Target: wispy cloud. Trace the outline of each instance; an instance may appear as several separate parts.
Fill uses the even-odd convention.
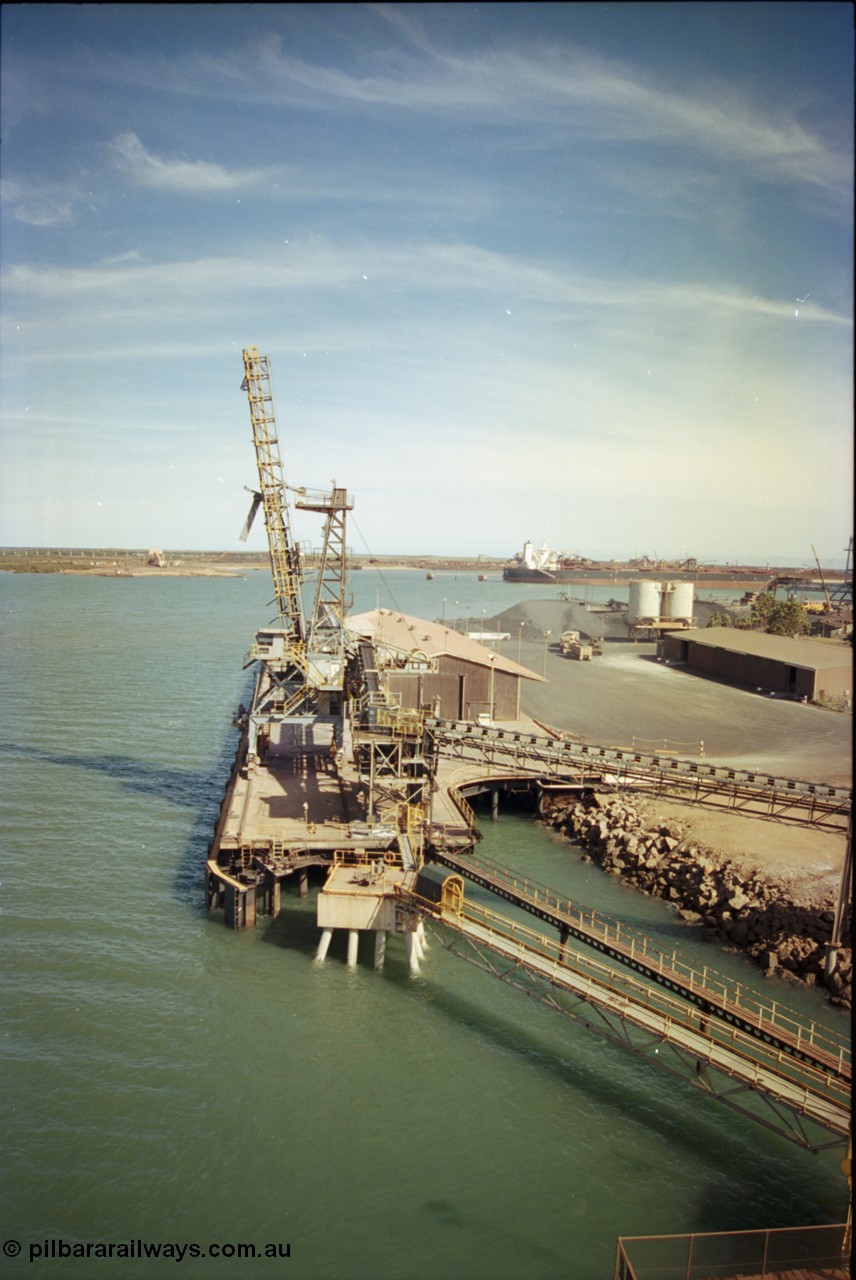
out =
[[[113,139],[109,145],[110,152],[115,162],[137,185],[162,191],[196,196],[241,190],[282,177],[285,171],[283,166],[243,169],[228,169],[222,165],[203,160],[160,156],[146,148],[134,131],[128,131]]]
[[[465,243],[351,241],[335,242],[319,237],[301,237],[284,247],[280,244],[258,246],[254,253],[169,260],[141,260],[134,252],[93,266],[67,267],[20,265],[9,267],[2,277],[6,295],[50,299],[59,305],[93,297],[121,299],[123,307],[145,307],[168,290],[179,293],[189,308],[216,297],[226,310],[249,289],[260,295],[321,290],[354,293],[371,302],[381,290],[412,296],[483,294],[497,314],[526,302],[561,309],[563,315],[613,309],[633,314],[717,315],[721,320],[745,317],[793,320],[794,299],[753,293],[727,281],[714,285],[706,281],[600,277],[575,269]],[[851,320],[811,299],[799,305],[799,317],[804,321],[851,328]]]
[[[0,186],[0,200],[10,208],[15,219],[25,224],[36,227],[52,227],[65,226],[73,223],[76,209],[84,198],[84,193],[76,184],[36,180],[4,178]]]
[[[852,177],[844,138],[838,147],[792,114],[753,101],[744,89],[726,82],[690,86],[659,81],[630,62],[610,59],[572,43],[531,44],[466,54],[452,54],[422,38],[407,38],[408,49],[377,50],[373,67],[355,71],[308,61],[284,51],[278,35],[231,54],[228,62],[193,58],[171,69],[183,92],[218,92],[230,96],[238,92],[266,102],[288,104],[299,102],[355,109],[379,107],[510,125],[551,125],[570,135],[598,140],[672,143],[713,158],[740,162],[770,180],[806,184],[846,192]]]
[[[62,65],[65,78],[133,85],[185,98],[374,113],[379,109],[522,128],[548,126],[571,138],[674,146],[708,162],[737,163],[754,178],[822,190],[848,200],[852,193],[851,122],[828,121],[825,131],[801,117],[798,105],[764,102],[740,84],[723,77],[688,83],[677,68],[669,78],[631,60],[611,57],[569,40],[494,42],[477,50],[453,51],[425,34],[424,23],[404,10],[367,6],[365,15],[374,25],[374,39],[345,66],[298,56],[277,32],[230,48],[226,54],[183,52],[173,57],[111,54],[107,59],[84,49],[69,54]],[[135,133],[126,131],[113,144],[115,157],[141,185],[199,193],[227,190],[268,177],[267,169],[232,172],[208,161],[159,156],[147,150]],[[33,58],[30,70],[40,80],[40,63]],[[30,94],[31,110],[43,110]]]

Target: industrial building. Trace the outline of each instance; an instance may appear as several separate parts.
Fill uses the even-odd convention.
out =
[[[850,698],[853,686],[852,645],[837,640],[808,637],[793,638],[725,627],[716,627],[664,635],[658,644],[658,655],[669,663],[685,665],[691,671],[751,688],[820,702],[833,699]]]
[[[520,681],[526,679],[543,682],[543,677],[443,624],[430,622],[387,609],[377,609],[368,613],[347,617],[345,625],[349,632],[372,641],[376,659],[390,693],[401,700],[400,706],[416,709],[430,707],[432,715],[457,720],[475,720],[481,715],[497,721],[517,720],[520,714]]]
[[[627,625],[631,631],[688,628],[692,626],[695,588],[691,581],[663,582],[644,580],[630,583]]]

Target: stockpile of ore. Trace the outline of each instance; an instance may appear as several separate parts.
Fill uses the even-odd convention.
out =
[[[851,1007],[852,949],[841,947],[833,974],[825,978],[826,947],[831,939],[834,903],[830,900],[817,905],[801,905],[791,901],[782,887],[741,871],[732,863],[685,839],[678,826],[646,827],[634,803],[625,799],[600,799],[588,804],[565,797],[545,797],[543,819],[581,847],[582,855],[631,886],[672,903],[686,921],[697,924],[725,943],[750,955],[766,973],[782,972],[811,985],[826,986],[833,1002]]]

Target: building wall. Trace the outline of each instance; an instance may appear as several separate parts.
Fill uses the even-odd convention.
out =
[[[391,671],[388,676],[390,691],[401,696],[403,706],[415,708],[439,702],[437,713],[443,718],[475,720],[479,713],[491,712],[491,694],[493,703],[493,718],[497,720],[516,720],[519,714],[519,678],[509,673],[492,670],[445,655],[439,659],[439,669],[437,673]]]
[[[853,676],[851,663],[847,662],[825,668],[797,667],[777,659],[716,648],[673,635],[662,638],[660,653],[668,661],[685,662],[688,668],[736,684],[778,692],[789,693],[812,700],[824,697],[840,697],[852,689]]]

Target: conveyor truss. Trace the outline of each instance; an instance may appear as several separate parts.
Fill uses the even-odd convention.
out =
[[[437,860],[461,871],[445,881],[440,902],[402,891],[403,905],[443,926],[442,944],[451,952],[562,1013],[582,1020],[587,1028],[653,1062],[744,1115],[814,1152],[847,1143],[850,1130],[850,1042],[814,1023],[804,1027],[774,1001],[767,1002],[707,969],[697,970],[674,954],[659,953],[644,936],[594,913],[581,910],[548,890],[482,859],[444,854]],[[555,937],[466,898],[464,876],[556,926]]]

